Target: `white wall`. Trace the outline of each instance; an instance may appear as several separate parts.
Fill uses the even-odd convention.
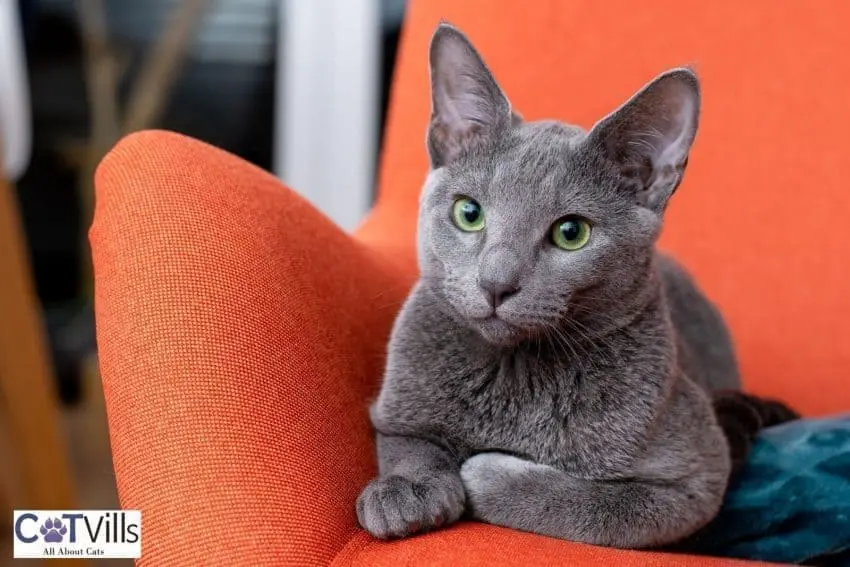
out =
[[[380,1],[374,0],[281,0],[278,52],[278,76],[275,125],[274,171],[283,181],[303,195],[346,230],[355,228],[371,205],[379,117],[381,21]]]
[[[25,68],[24,54],[17,3],[7,0],[0,0],[0,170],[3,176],[15,181],[25,172],[31,156],[32,131],[28,84]]]

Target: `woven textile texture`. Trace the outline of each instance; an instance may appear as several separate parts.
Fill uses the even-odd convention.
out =
[[[688,172],[670,210],[662,245],[687,265],[727,315],[740,351],[745,381],[754,393],[780,396],[811,416],[844,409],[850,404],[850,391],[843,381],[850,363],[850,297],[844,277],[850,242],[845,236],[850,200],[844,177],[850,94],[850,53],[845,48],[850,5],[840,0],[774,2],[770,0],[699,2],[660,0],[640,9],[627,0],[500,0],[498,10],[486,0],[413,0],[408,8],[385,143],[379,203],[353,238],[272,177],[229,154],[175,134],[148,131],[127,137],[107,157],[97,172],[97,208],[92,231],[99,352],[118,487],[123,507],[143,509],[143,565],[555,565],[731,565],[730,561],[599,549],[471,523],[403,542],[377,543],[355,528],[354,499],[375,468],[366,408],[380,378],[387,335],[399,305],[415,277],[414,236],[418,193],[427,167],[423,135],[428,116],[427,43],[433,27],[443,16],[465,29],[484,54],[517,109],[528,119],[555,117],[588,126],[615,107],[652,76],[670,66],[693,63],[703,79],[704,113]]]

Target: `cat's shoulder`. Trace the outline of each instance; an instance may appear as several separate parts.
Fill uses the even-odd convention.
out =
[[[656,252],[656,263],[661,278],[662,288],[667,298],[669,308],[675,311],[696,309],[703,310],[711,307],[709,300],[685,266],[673,257],[668,254]]]
[[[387,362],[379,395],[370,408],[370,415],[373,425],[383,433],[414,435],[420,436],[432,430],[435,424],[444,421],[444,415],[453,398],[449,385],[457,375],[464,351],[461,328],[445,311],[445,305],[438,303],[439,299],[420,281],[413,287],[396,320],[388,347]]]
[[[696,282],[686,267],[671,255],[656,251],[656,265],[661,278],[662,288],[670,304],[670,308],[675,309],[679,308],[681,303],[696,302],[700,304],[706,301],[704,295],[699,288]]]
[[[690,280],[691,278],[687,268],[674,257],[668,253],[656,250],[655,255],[656,264],[661,274],[665,281],[672,280]]]

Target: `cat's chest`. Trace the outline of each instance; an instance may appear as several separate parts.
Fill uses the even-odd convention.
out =
[[[469,393],[468,397],[459,398],[459,402],[463,404],[465,418],[458,428],[449,427],[444,430],[446,437],[455,437],[455,443],[473,452],[493,450],[514,453],[531,458],[537,462],[556,464],[567,454],[569,412],[560,392],[549,389],[514,383],[510,385],[495,383],[484,389]]]
[[[506,357],[485,362],[471,361],[460,370],[457,364],[440,364],[439,360],[432,361],[434,367],[429,375],[434,378],[417,390],[418,404],[401,404],[411,408],[417,406],[421,409],[409,417],[422,429],[447,441],[463,454],[494,450],[523,455],[543,463],[559,463],[569,452],[569,428],[571,399],[574,393],[570,388],[573,371],[567,364],[533,357]]]

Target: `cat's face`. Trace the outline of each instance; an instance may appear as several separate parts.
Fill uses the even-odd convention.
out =
[[[554,123],[516,125],[485,151],[473,153],[448,166],[434,170],[429,177],[421,212],[422,274],[465,321],[495,343],[507,343],[559,326],[577,300],[591,298],[600,308],[617,298],[620,291],[630,288],[636,276],[646,274],[647,250],[651,250],[659,227],[658,216],[641,207],[618,190],[616,172],[588,153],[584,132]]]
[[[660,76],[587,133],[578,128],[555,122],[524,123],[515,113],[472,45],[459,31],[443,23],[432,40],[431,59],[433,113],[427,140],[433,166],[424,188],[419,221],[419,256],[423,282],[445,301],[460,320],[494,344],[508,345],[539,334],[582,330],[588,317],[614,317],[645,282],[664,207],[680,180],[697,125],[699,97],[695,76],[687,70],[675,70]]]

